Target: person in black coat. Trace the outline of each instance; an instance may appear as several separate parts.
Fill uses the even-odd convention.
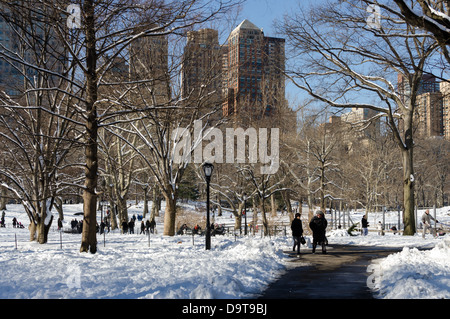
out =
[[[298,256],[300,254],[300,250],[301,238],[303,234],[302,222],[301,221],[300,217],[300,213],[296,213],[295,216],[294,220],[292,221],[291,226],[292,234],[294,241],[293,251],[295,251],[296,245],[297,247],[297,252]]]
[[[326,238],[325,236],[327,224],[327,220],[326,220],[323,212],[321,211],[317,211],[315,216],[310,220],[309,226],[313,233],[313,244],[312,253],[315,253],[315,251],[317,244],[321,244],[322,248],[322,253],[326,255]]]
[[[369,224],[367,218],[367,217],[368,216],[364,215],[361,220],[362,230],[362,235],[364,236],[368,235],[368,228]]]

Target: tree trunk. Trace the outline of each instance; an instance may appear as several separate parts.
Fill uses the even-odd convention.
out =
[[[97,251],[96,226],[96,195],[89,192],[85,190],[83,197],[84,203],[83,207],[84,211],[83,227],[82,232],[82,241],[81,245],[80,252],[89,252],[93,254]]]
[[[244,209],[244,204],[243,202],[239,202],[237,211],[235,210],[234,209],[233,213],[235,217],[235,229],[241,229],[242,225],[242,213]],[[248,223],[248,218],[247,221]],[[234,205],[233,207],[235,207]]]
[[[28,227],[30,235],[30,241],[35,241],[36,239],[36,231],[37,227],[35,223],[32,221],[31,220],[29,227]]]
[[[156,183],[153,188],[152,197],[152,210],[151,217],[153,218],[157,216],[159,216],[160,204],[160,198],[159,187]]]
[[[144,220],[145,218],[148,213],[148,188],[146,187],[143,188],[144,198],[144,202],[143,215]]]
[[[277,215],[277,209],[275,197],[275,194],[272,194],[271,197],[271,215],[272,217],[276,217]]]
[[[0,195],[0,210],[4,210],[8,209],[6,207],[7,200],[6,195],[7,197],[7,189],[5,187],[1,186],[0,189],[1,194]]]
[[[84,6],[86,38],[86,61],[87,73],[85,74],[87,86],[86,89],[87,94],[86,101],[86,113],[85,154],[86,158],[85,179],[85,187],[83,195],[84,205],[83,204],[84,214],[83,227],[80,252],[87,252],[96,253],[97,249],[96,228],[96,208],[97,198],[96,194],[98,165],[98,151],[97,147],[98,123],[96,104],[98,88],[97,85],[96,62],[97,62],[94,10],[94,5],[92,0],[84,2]]]
[[[270,235],[269,234],[268,222],[265,209],[265,202],[264,198],[261,198],[261,211],[262,221],[264,232],[264,236]]]
[[[58,212],[58,216],[62,222],[64,220],[63,203],[61,197],[56,197],[55,200],[54,206]]]
[[[175,229],[176,207],[176,198],[175,194],[169,194],[169,196],[168,197],[165,193],[164,195],[166,203],[164,219],[164,231],[163,235],[170,236],[174,236],[175,234]]]
[[[39,244],[43,244],[47,243],[48,239],[48,233],[50,229],[53,220],[53,216],[51,216],[50,220],[47,226],[45,223],[45,219],[43,218],[41,218],[41,219],[36,226],[37,237],[37,241]]]
[[[128,219],[127,200],[127,196],[123,197],[119,197],[120,195],[119,193],[118,197],[117,202],[118,213],[120,226],[121,226],[123,221],[124,221],[128,222],[129,218]]]
[[[404,235],[414,235],[416,231],[415,219],[414,208],[414,182],[413,159],[413,151],[411,147],[411,149],[402,150],[403,166],[403,189],[404,201],[403,199],[404,207]]]
[[[118,228],[117,218],[116,213],[116,206],[113,200],[110,200],[110,221],[111,229],[114,230]]]

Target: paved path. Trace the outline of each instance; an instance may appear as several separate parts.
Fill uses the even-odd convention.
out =
[[[367,268],[372,259],[381,258],[402,250],[398,248],[364,247],[337,245],[331,244],[327,249],[327,254],[323,255],[318,247],[316,254],[312,254],[310,250],[305,250],[298,259],[293,254],[292,261],[289,261],[286,273],[275,282],[268,287],[259,298],[262,299],[373,299],[372,294],[366,283],[368,275]]]

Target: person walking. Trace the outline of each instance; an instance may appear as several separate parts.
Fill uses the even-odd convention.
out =
[[[361,220],[362,230],[362,234],[363,236],[367,236],[368,234],[368,227],[369,223],[368,222],[367,217],[368,216],[364,215]]]
[[[422,237],[425,238],[426,231],[429,229],[431,234],[435,237],[437,236],[435,231],[432,227],[431,224],[431,220],[433,220],[437,223],[439,222],[429,214],[429,210],[428,208],[422,216],[423,229],[423,233]]]
[[[314,216],[311,220],[309,224],[309,226],[313,233],[313,244],[312,253],[315,253],[316,248],[317,244],[321,244],[322,248],[322,253],[326,255],[326,238],[325,236],[327,224],[327,220],[326,220],[323,212],[319,210],[319,211],[316,212],[316,216]]]
[[[128,229],[130,234],[134,234],[134,220],[135,219],[131,218],[128,224]]]
[[[300,213],[296,213],[295,216],[294,220],[292,221],[291,226],[292,234],[294,241],[293,251],[295,252],[296,246],[297,248],[297,255],[300,255],[300,251],[301,239],[303,232],[302,223],[300,217]]]

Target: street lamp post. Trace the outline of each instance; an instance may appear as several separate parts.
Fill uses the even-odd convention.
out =
[[[245,192],[244,194],[244,223],[245,221],[244,233],[245,237],[247,234],[247,217],[246,204],[247,196]]]
[[[214,166],[210,163],[205,163],[203,166],[203,170],[204,172],[207,185],[206,191],[207,195],[207,204],[206,208],[207,212],[206,226],[205,247],[206,250],[210,250],[211,246],[211,238],[210,217],[210,190],[209,192],[210,186],[210,181]]]

